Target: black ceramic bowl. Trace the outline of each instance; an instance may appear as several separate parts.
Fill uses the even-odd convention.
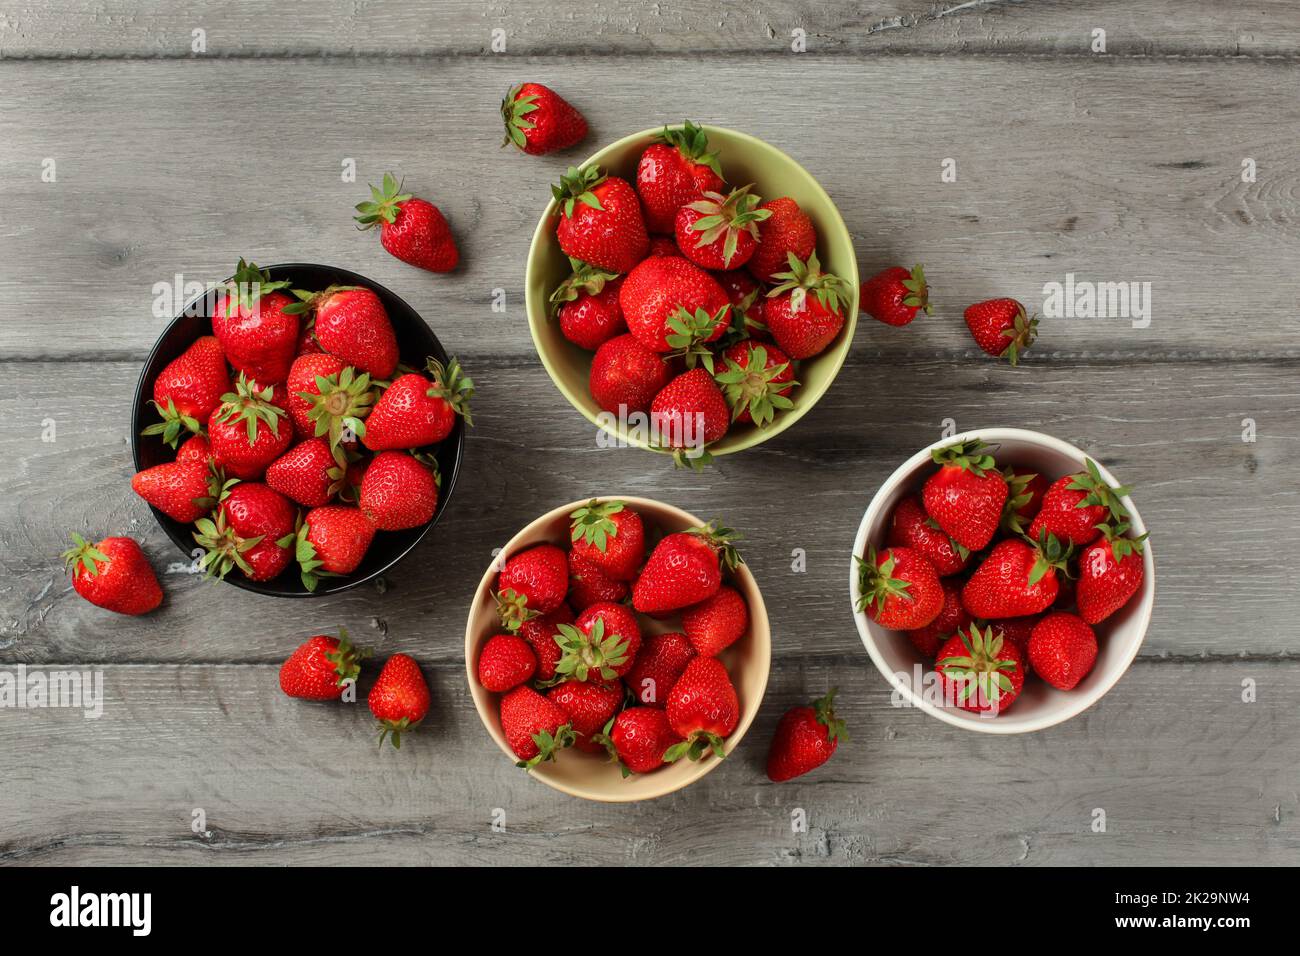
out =
[[[437,510],[430,522],[418,528],[378,532],[358,570],[347,576],[321,578],[314,593],[305,589],[293,564],[275,579],[263,582],[250,581],[235,569],[223,580],[245,590],[282,597],[320,596],[342,591],[380,576],[413,550],[446,511],[463,456],[464,422],[458,417],[452,434],[436,447],[435,455],[442,478]],[[422,368],[428,355],[446,364],[448,354],[417,312],[398,296],[378,283],[350,271],[323,265],[292,263],[268,267],[271,280],[288,280],[293,288],[320,290],[332,284],[366,286],[375,292],[383,303],[395,330],[402,362],[414,368]],[[211,323],[202,308],[193,308],[199,297],[169,323],[147,358],[136,388],[131,425],[132,451],[137,471],[174,459],[175,452],[157,436],[142,436],[140,431],[159,419],[151,403],[155,378],[199,336],[211,334]],[[197,546],[192,536],[193,528],[173,520],[156,509],[151,509],[162,528],[188,557]]]

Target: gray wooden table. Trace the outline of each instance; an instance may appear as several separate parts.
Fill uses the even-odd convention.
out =
[[[248,0],[0,0],[0,663],[102,670],[107,702],[98,721],[64,709],[0,710],[0,863],[691,863],[1296,864],[1300,859],[1300,638],[1294,617],[1300,522],[1300,322],[1300,10],[1280,0],[1218,6],[1166,0],[1130,2],[628,3],[599,0],[259,3]],[[166,606],[145,619],[119,619],[76,598],[56,559],[69,531],[137,535],[162,569],[180,557],[130,490],[128,411],[140,364],[164,323],[151,310],[156,281],[222,278],[238,256],[344,264],[387,284],[418,308],[479,382],[478,419],[453,507],[430,540],[379,586],[311,602],[278,601],[168,573]],[[685,118],[740,128],[773,142],[807,165],[841,206],[864,272],[923,260],[937,290],[937,314],[901,332],[864,320],[836,386],[794,430],[699,477],[634,449],[607,451],[549,381],[533,350],[522,311],[523,257],[550,180],[585,151],[635,129]],[[603,806],[565,798],[510,766],[478,723],[463,674],[462,629],[469,598],[492,550],[543,509],[594,493],[644,493],[745,530],[747,557],[767,596],[775,643],[771,683],[755,728],[734,758],[689,790],[640,806]],[[1130,481],[1157,546],[1161,593],[1141,657],[1098,707],[1054,730],[1006,740],[968,733],[893,706],[852,625],[844,582],[853,532],[874,489],[905,455],[937,437],[944,421],[1036,427],[1075,442]],[[343,625],[386,652],[409,651],[427,668],[434,711],[408,750],[377,753],[364,707],[313,707],[281,696],[276,667],[300,638]],[[1014,371],[976,355],[959,316],[965,303],[1004,293],[1041,308],[1044,283],[1077,280],[1152,283],[1152,319],[1047,319],[1031,359]],[[364,188],[340,180],[350,158],[362,184],[391,168],[447,212],[461,241],[463,268],[433,277],[391,260],[347,221]],[[767,739],[781,711],[835,683],[854,737],[825,769],[789,785],[770,785],[761,771]],[[573,155],[536,159],[498,149],[497,103],[508,85],[528,78],[555,85],[588,115],[593,135]],[[790,572],[794,547],[807,549],[807,573]],[[791,832],[792,809],[807,811],[808,832]],[[492,311],[493,289],[506,290],[506,314]]]

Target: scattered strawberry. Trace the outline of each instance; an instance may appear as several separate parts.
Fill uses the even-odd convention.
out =
[[[347,467],[340,452],[332,452],[325,438],[311,438],[292,447],[268,466],[264,480],[268,486],[297,503],[309,507],[324,505],[340,493],[345,484]]]
[[[670,380],[670,368],[663,356],[646,347],[631,334],[624,334],[611,339],[600,346],[592,361],[589,382],[592,397],[601,409],[612,414],[618,414],[621,407],[626,414],[648,411],[654,398]]]
[[[1144,545],[1148,535],[1131,538],[1123,536],[1129,529],[1128,523],[1120,523],[1117,527],[1106,526],[1103,531],[1104,538],[1088,546],[1080,554],[1076,595],[1079,613],[1083,620],[1089,624],[1096,624],[1106,619],[1125,605],[1140,589],[1144,575]]]
[[[949,578],[940,581],[943,597],[942,607],[938,615],[928,624],[920,628],[908,630],[906,635],[915,648],[927,659],[934,659],[940,647],[952,636],[972,624],[972,618],[963,605],[961,599],[961,583]]]
[[[592,499],[584,506],[571,513],[571,553],[594,564],[609,577],[619,581],[633,581],[645,555],[645,538],[644,525],[640,515],[620,501]]]
[[[1056,572],[1064,573],[1070,549],[1048,533],[1039,543],[1018,539],[1006,539],[996,544],[963,587],[962,602],[972,617],[986,619],[1009,618],[1037,614],[1049,607],[1057,597],[1059,586]]]
[[[785,410],[794,407],[788,396],[799,383],[794,378],[794,371],[790,359],[774,345],[745,339],[732,345],[723,352],[725,368],[716,374],[715,379],[722,388],[725,399],[731,408],[733,421],[741,423],[751,422],[764,428],[773,421],[778,410]]]
[[[675,377],[655,397],[651,404],[650,414],[651,424],[663,447],[674,449],[674,460],[680,465],[701,466],[710,459],[700,448],[723,437],[730,428],[731,411],[724,396],[711,374],[703,368],[694,368]]]
[[[196,433],[201,431],[202,425],[221,402],[222,396],[231,391],[231,379],[221,344],[215,336],[202,336],[194,341],[181,355],[172,361],[160,372],[153,385],[153,404],[163,420],[144,428],[142,435],[160,435],[163,441],[175,449],[183,432]]]
[[[934,567],[919,553],[909,548],[889,547],[877,553],[875,546],[869,546],[866,560],[857,557],[860,591],[856,609],[883,627],[896,630],[916,630],[931,624],[944,607],[944,593]]]
[[[793,707],[783,715],[776,729],[769,751],[766,772],[771,781],[779,783],[801,776],[822,765],[834,754],[841,739],[848,740],[844,722],[836,717],[833,708],[836,689],[831,689],[826,695],[813,701],[811,706]]]
[[[464,374],[457,360],[453,357],[445,367],[431,356],[426,364],[433,381],[417,373],[405,374],[396,379],[383,393],[365,422],[364,433],[358,432],[367,448],[373,451],[408,449],[439,443],[451,434],[457,414],[472,425],[469,403],[475,390],[472,380]]]
[[[712,596],[682,611],[682,628],[697,653],[701,656],[716,656],[742,636],[749,628],[749,612],[744,598],[733,588],[723,585]]]
[[[187,525],[212,511],[226,483],[206,462],[189,460],[163,463],[144,470],[133,476],[131,483],[133,490],[148,503],[174,520]]]
[[[252,581],[270,580],[282,572],[294,558],[292,549],[296,509],[288,499],[266,485],[253,481],[243,481],[234,485],[220,503],[214,518],[202,518],[195,522],[194,540],[205,550],[199,566],[211,577],[224,578],[231,569],[237,567]]]
[[[598,167],[592,165],[580,170],[572,166],[552,190],[560,211],[556,232],[561,250],[567,255],[601,269],[616,273],[626,273],[646,257],[649,241],[636,192],[625,180],[603,174]]]
[[[684,756],[697,761],[711,751],[719,758],[725,757],[723,740],[733,732],[739,720],[739,701],[725,666],[714,657],[696,657],[690,661],[670,691],[666,703],[666,714],[673,733],[683,739],[663,753],[665,762],[674,762]]]
[[[325,351],[375,379],[385,379],[392,375],[399,361],[398,347],[395,332],[382,301],[372,289],[355,286],[331,286],[320,292],[292,291],[299,301],[285,309],[296,314],[310,316],[315,339]]]
[[[500,718],[502,730],[509,746],[519,759],[517,766],[529,770],[544,761],[554,760],[558,750],[571,746],[575,740],[575,734],[564,711],[553,702],[526,685],[521,685],[506,693],[500,700]]]
[[[604,745],[594,738],[614,717],[624,699],[624,690],[618,681],[608,682],[593,679],[588,681],[566,681],[549,690],[546,696],[564,712],[575,735],[575,745],[579,750],[590,753],[604,752]]]
[[[297,529],[294,544],[294,554],[300,566],[301,580],[308,591],[315,591],[321,577],[346,575],[356,570],[369,548],[376,529],[357,507],[342,505],[325,505],[309,510]]]
[[[394,748],[400,748],[402,734],[416,729],[428,713],[430,702],[429,688],[419,665],[407,654],[395,654],[385,662],[368,696],[368,703],[371,713],[380,723],[379,743],[382,748],[385,737],[389,738]]]
[[[786,268],[791,256],[800,261],[807,261],[816,248],[816,233],[812,221],[792,198],[779,197],[763,204],[760,208],[771,213],[770,217],[759,225],[760,239],[758,248],[748,263],[748,269],[759,281],[776,282],[776,274]]]
[[[236,384],[236,391],[223,396],[223,403],[208,417],[208,432],[211,454],[215,464],[231,477],[248,480],[261,478],[269,465],[287,449],[293,438],[293,429],[288,421],[280,422],[286,415],[284,409],[275,403],[277,399],[274,387],[261,388],[241,374]]]
[[[75,591],[92,604],[117,613],[129,615],[141,615],[156,609],[162,602],[163,594],[155,573],[137,542],[127,537],[107,537],[92,545],[75,532],[72,536],[74,546],[63,553],[63,558],[72,571],[72,584]]]
[[[529,618],[518,625],[516,633],[530,644],[537,658],[537,678],[542,681],[550,681],[555,677],[556,667],[563,653],[557,641],[560,624],[571,624],[575,618],[570,608],[562,603],[555,611]]]
[[[845,324],[845,311],[852,295],[849,285],[839,277],[822,271],[817,255],[813,251],[805,261],[790,253],[787,271],[776,272],[770,278],[779,283],[768,291],[762,312],[763,322],[781,349],[792,359],[804,359],[820,354],[836,339]]]
[[[610,602],[616,603],[624,601],[629,592],[628,582],[612,579],[597,565],[576,551],[570,551],[567,557],[570,575],[568,601],[579,613],[594,604]]]
[[[624,677],[624,682],[636,697],[639,703],[649,707],[663,709],[668,693],[675,684],[691,659],[696,656],[695,648],[685,634],[677,633],[666,633],[648,636],[645,640],[633,666]]]
[[[605,745],[614,760],[618,761],[624,778],[633,773],[648,773],[664,765],[664,754],[680,740],[673,732],[664,710],[652,707],[631,707],[620,712],[601,734],[593,735],[593,741]]]
[[[567,339],[582,348],[594,351],[610,339],[627,331],[619,299],[623,278],[573,259],[574,272],[555,290],[550,299],[558,317],[561,334]]]
[[[951,698],[959,708],[970,711],[1002,713],[1010,707],[1021,691],[1025,678],[1024,656],[1018,646],[1006,641],[989,626],[982,630],[976,625],[972,625],[947,641],[939,651],[936,667],[944,688],[945,699]]]
[[[605,602],[590,606],[579,614],[573,625],[561,624],[558,628],[560,635],[557,639],[564,654],[556,667],[557,674],[578,681],[596,680],[611,681],[623,676],[631,670],[641,646],[640,628],[635,616],[629,609],[620,604]]]
[[[432,272],[439,273],[453,271],[459,262],[459,253],[451,230],[438,207],[426,201],[401,192],[401,186],[391,173],[384,173],[382,190],[370,185],[372,199],[358,204],[356,219],[362,229],[380,227],[381,246],[398,260]]]
[[[901,267],[888,268],[865,281],[861,286],[860,302],[862,310],[881,322],[893,326],[905,326],[913,320],[919,310],[923,309],[930,315],[929,290],[922,265],[915,265],[911,271]]]
[[[564,601],[568,590],[569,572],[567,555],[561,548],[550,544],[537,544],[507,559],[498,574],[497,589],[500,612],[506,627],[511,630],[517,630],[520,623],[535,614],[546,614],[559,608]]]
[[[392,531],[422,526],[432,519],[438,503],[440,480],[436,462],[432,457],[400,451],[384,451],[376,454],[367,468],[360,488],[359,503],[362,512],[378,530]]]
[[[655,547],[633,589],[633,605],[637,611],[649,614],[658,614],[681,609],[700,602],[714,595],[722,585],[720,563],[733,571],[742,561],[734,546],[738,537],[733,530],[711,522],[706,525],[667,535]]]
[[[757,208],[762,199],[750,192],[751,184],[724,195],[715,191],[706,191],[701,198],[685,204],[678,209],[674,222],[675,239],[682,254],[696,264],[707,269],[723,270],[738,269],[746,264],[757,250],[759,237],[758,224],[772,215],[771,210]]]
[[[1090,672],[1098,654],[1097,640],[1092,628],[1080,618],[1067,612],[1057,612],[1046,615],[1034,628],[1029,643],[1029,659],[1035,672],[1050,685],[1062,690],[1071,690]]]
[[[620,290],[619,299],[624,319],[630,332],[646,347],[656,352],[686,353],[718,338],[726,331],[729,321],[730,302],[726,293],[713,277],[698,266],[681,257],[657,257],[646,259],[630,270]]]
[[[1038,318],[1027,318],[1024,306],[1014,299],[1002,298],[984,301],[968,307],[964,313],[966,323],[979,347],[987,354],[997,357],[1006,357],[1012,366],[1017,365],[1020,357],[1035,341],[1037,334]]]
[[[646,224],[652,233],[673,233],[678,210],[683,206],[702,197],[706,191],[718,192],[725,187],[716,152],[709,152],[707,135],[700,126],[688,121],[680,129],[665,127],[658,140],[644,151],[638,163],[636,178],[637,191],[645,210]]]
[[[982,550],[992,540],[1001,520],[1003,506],[1008,496],[1008,487],[985,443],[977,438],[954,444],[932,451],[932,460],[941,466],[924,484],[922,496],[925,512],[959,545],[971,551]]]
[[[295,301],[282,291],[290,284],[285,281],[271,281],[267,272],[241,259],[233,277],[217,294],[211,319],[214,334],[221,344],[225,358],[233,367],[259,383],[274,384],[284,381],[296,352],[300,324],[297,316],[285,310]]]
[[[1089,544],[1101,535],[1101,526],[1104,521],[1121,522],[1129,517],[1128,512],[1120,499],[1131,491],[1126,487],[1112,487],[1101,475],[1096,462],[1088,458],[1085,471],[1061,478],[1051,484],[1044,495],[1041,506],[1029,529],[1029,535],[1036,540],[1044,529],[1062,540],[1077,546]]]
[[[290,697],[320,701],[340,700],[350,682],[355,684],[360,671],[359,662],[368,652],[353,647],[349,641],[346,630],[342,629],[339,636],[318,635],[310,638],[296,649],[279,669],[279,683],[283,692]]]
[[[930,562],[941,577],[956,574],[965,569],[970,560],[970,551],[954,541],[949,535],[940,528],[937,522],[926,514],[920,495],[914,495],[899,502],[893,514],[887,540],[889,546],[910,548],[918,552]]]
[[[537,668],[537,659],[531,644],[522,638],[512,634],[499,634],[489,638],[481,650],[477,669],[478,680],[485,689],[492,692],[505,692],[531,679]]]
[[[542,155],[572,147],[584,139],[589,129],[583,115],[563,98],[548,87],[539,83],[526,82],[511,89],[502,101],[501,110],[506,132],[502,145],[513,144],[526,154]]]

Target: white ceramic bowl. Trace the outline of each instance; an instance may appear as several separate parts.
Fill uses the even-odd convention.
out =
[[[926,674],[934,666],[915,649],[904,632],[884,629],[856,609],[860,591],[856,560],[850,559],[850,603],[861,638],[874,663],[904,700],[943,721],[970,730],[1001,735],[1037,731],[1068,720],[1087,709],[1108,692],[1122,676],[1138,652],[1151,619],[1155,590],[1153,553],[1149,540],[1144,549],[1144,574],[1142,587],[1126,606],[1096,626],[1100,653],[1092,670],[1072,691],[1058,690],[1031,676],[1012,708],[993,718],[936,703],[915,686],[916,665]],[[871,501],[863,517],[854,542],[853,555],[864,556],[869,542],[884,548],[890,515],[900,500],[918,491],[933,468],[931,450],[977,437],[998,448],[993,451],[1000,465],[1021,465],[1037,471],[1051,480],[1083,470],[1087,456],[1069,443],[1038,432],[1012,428],[982,428],[937,441],[909,458],[884,482]],[[1122,501],[1131,514],[1132,535],[1140,535],[1147,530],[1130,497]],[[1098,461],[1100,474],[1113,485],[1122,484]]]

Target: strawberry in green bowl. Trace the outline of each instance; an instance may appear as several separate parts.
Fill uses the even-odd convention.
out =
[[[531,334],[548,374],[573,406],[616,441],[673,455],[677,463],[698,467],[713,457],[747,449],[785,430],[806,413],[829,387],[848,353],[856,324],[858,276],[851,236],[832,200],[806,169],[774,147],[738,131],[688,124],[634,133],[602,149],[563,176],[536,229],[527,262],[526,303]]]

